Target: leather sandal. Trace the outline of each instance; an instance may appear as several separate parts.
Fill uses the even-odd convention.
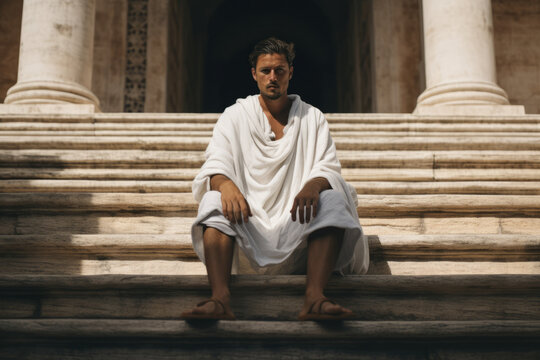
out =
[[[199,307],[211,302],[215,303],[216,305],[214,312],[205,314],[193,313],[193,310],[185,311],[180,315],[180,319],[185,320],[237,320],[233,313],[227,313],[224,304],[219,300],[215,298],[209,298],[197,304],[196,306]],[[219,307],[221,306],[222,312],[218,312]]]
[[[302,315],[298,315],[298,320],[303,321],[339,321],[356,318],[355,314],[351,312],[343,312],[335,314],[321,313],[322,305],[327,302],[337,305],[336,302],[325,297],[321,297],[312,303],[307,313]]]

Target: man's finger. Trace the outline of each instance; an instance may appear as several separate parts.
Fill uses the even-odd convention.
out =
[[[300,200],[299,203],[299,220],[301,224],[304,224],[305,219],[304,214],[305,201],[304,200]]]
[[[230,206],[229,202],[226,202],[225,207],[224,214],[227,219],[227,220],[231,221],[230,215],[229,213],[230,209],[229,211]]]
[[[227,204],[226,202],[222,200],[222,212],[225,217],[226,219],[227,217]]]
[[[248,208],[250,218],[252,216],[253,216],[249,203],[246,201],[246,204]]]
[[[243,216],[243,220],[245,224],[246,223],[248,222],[248,218],[250,213],[249,207],[246,201],[244,201],[241,208],[241,212]]]
[[[312,210],[313,214],[313,218],[315,218],[317,214],[318,206],[318,202],[319,201],[315,200],[312,205],[313,209]]]
[[[231,223],[235,223],[234,214],[234,209],[232,201],[229,201],[228,204],[228,209],[227,214],[228,218]]]
[[[225,211],[223,211],[223,213],[227,219],[228,220],[231,222],[233,221],[232,212],[232,203],[229,201],[228,200],[225,204]]]
[[[242,222],[242,218],[241,209],[239,204],[233,202],[233,210],[235,221],[235,223],[239,224]]]
[[[299,199],[295,198],[291,211],[292,221],[296,221],[296,216],[298,204],[298,200]]]
[[[308,199],[308,201],[306,203],[306,223],[309,223],[311,219],[311,214],[312,208],[311,204]]]

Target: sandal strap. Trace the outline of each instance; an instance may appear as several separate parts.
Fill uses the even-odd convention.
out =
[[[322,306],[325,302],[329,302],[332,304],[336,304],[336,302],[323,296],[313,302],[309,309],[308,313],[312,313],[321,314],[321,310]],[[318,305],[317,307],[317,311],[315,312],[313,311],[316,305]]]
[[[207,299],[202,301],[197,304],[197,307],[199,307],[211,302],[218,304],[222,309],[222,311],[225,315],[226,311],[224,304],[218,299],[212,297],[212,298]]]

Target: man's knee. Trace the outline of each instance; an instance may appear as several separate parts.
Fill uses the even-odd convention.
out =
[[[309,241],[310,240],[322,238],[328,238],[335,241],[341,241],[343,238],[344,233],[344,229],[343,228],[328,226],[330,227],[326,227],[316,230],[309,235],[308,240]]]
[[[211,241],[215,241],[223,243],[224,242],[233,242],[235,238],[224,233],[216,228],[208,226],[207,226],[203,224],[203,238],[205,242]]]
[[[325,190],[320,193],[320,200],[321,204],[328,203],[338,203],[345,202],[345,198],[341,192],[337,190],[333,189],[327,189],[329,190]]]

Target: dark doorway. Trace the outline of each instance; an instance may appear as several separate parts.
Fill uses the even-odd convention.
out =
[[[336,112],[336,60],[332,29],[328,18],[313,0],[299,0],[264,2],[249,0],[229,0],[221,3],[210,17],[208,24],[208,34],[205,53],[203,112],[221,112],[240,98],[259,92],[252,78],[248,56],[255,43],[267,37],[273,36],[295,43],[296,57],[294,63],[294,75],[287,93],[300,95],[303,100],[319,108],[324,112]]]

